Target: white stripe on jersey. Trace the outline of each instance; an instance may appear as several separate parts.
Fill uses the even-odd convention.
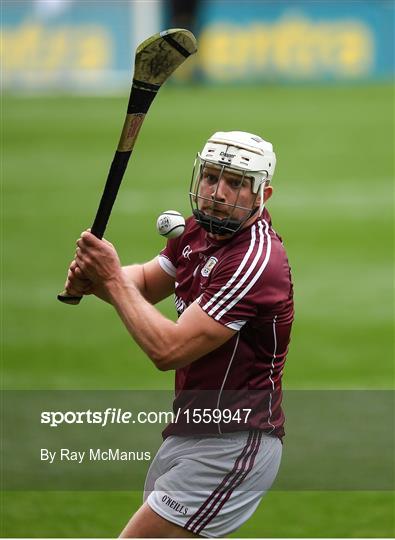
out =
[[[237,331],[240,331],[242,327],[246,324],[247,321],[245,320],[236,320],[238,321],[233,321],[225,324],[225,326]]]
[[[267,222],[263,220],[265,224],[265,234],[267,238],[267,248],[265,257],[263,263],[254,277],[249,283],[239,294],[236,298],[235,298],[224,308],[215,316],[215,320],[218,320],[229,310],[238,302],[242,299],[253,286],[259,278],[263,272],[267,265],[270,258],[271,250],[271,238],[269,232],[269,226]]]
[[[242,261],[236,271],[233,275],[223,287],[203,306],[203,310],[207,310],[233,283],[237,277],[243,269],[246,264],[249,257],[254,247],[256,238],[256,225],[254,224],[251,229],[251,239],[249,247]]]
[[[222,384],[219,393],[217,401],[216,408],[219,409],[219,408],[221,397],[226,380],[231,366],[236,353],[237,348],[239,343],[240,335],[238,332],[237,336],[235,346],[228,365]],[[219,434],[223,434],[220,427],[220,423],[218,423],[218,430]]]
[[[255,256],[247,271],[244,275],[241,280],[238,281],[231,291],[230,291],[219,301],[217,305],[210,310],[209,315],[211,316],[226,302],[230,299],[245,282],[249,277],[254,270],[257,265],[263,250],[264,243],[264,239],[262,231],[262,223],[260,222],[258,223],[259,229],[259,246]]]
[[[277,348],[277,343],[276,326],[277,316],[276,314],[273,320],[273,330],[274,348],[269,379],[272,385],[272,390],[270,394],[269,405],[269,415],[268,422],[272,427],[272,431],[271,429],[270,434],[275,428],[275,426],[271,423],[272,413],[272,407],[271,409],[272,401],[272,395],[275,389],[275,385],[273,380],[272,377],[274,370],[274,363],[276,358]]]

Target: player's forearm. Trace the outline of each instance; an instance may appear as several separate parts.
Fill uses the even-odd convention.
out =
[[[122,266],[122,273],[127,284],[128,283],[133,284],[136,289],[146,298],[146,291],[144,275],[143,269],[142,265],[137,265]],[[95,296],[108,303],[112,304],[112,300],[110,297],[106,288],[100,285],[95,288],[94,292]]]
[[[115,280],[106,285],[108,295],[128,331],[133,338],[160,370],[175,369],[189,363],[195,359],[192,355],[187,354],[183,345],[183,340],[176,323],[166,318],[144,298],[134,283],[123,276],[119,279]]]

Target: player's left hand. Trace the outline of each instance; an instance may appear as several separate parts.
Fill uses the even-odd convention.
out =
[[[90,231],[84,231],[81,235],[77,242],[77,248],[75,256],[75,260],[78,266],[81,270],[85,278],[89,279],[94,284],[99,284],[105,287],[107,283],[113,280],[122,278],[122,273],[120,261],[117,253],[113,245],[105,239],[99,239],[93,235]]]

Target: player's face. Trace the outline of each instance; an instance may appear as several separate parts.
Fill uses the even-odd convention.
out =
[[[202,170],[198,193],[199,197],[199,209],[206,214],[222,219],[230,218],[242,221],[248,216],[250,211],[256,204],[256,196],[252,191],[252,179],[246,176],[240,175],[235,172],[209,165],[205,165]]]

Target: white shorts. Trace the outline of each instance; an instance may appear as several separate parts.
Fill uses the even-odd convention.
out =
[[[282,445],[279,439],[257,431],[246,432],[244,431],[212,436],[172,436],[165,439],[154,459],[148,472],[145,486],[144,499],[155,512],[167,520],[203,537],[222,537],[227,536],[241,526],[254,512],[263,496],[270,488],[277,474],[281,459]]]

